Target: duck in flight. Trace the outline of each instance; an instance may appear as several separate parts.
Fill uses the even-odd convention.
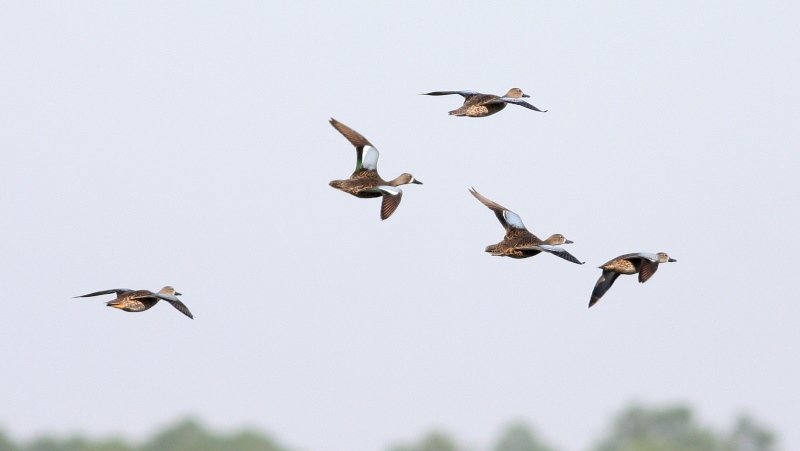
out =
[[[179,311],[193,320],[193,316],[189,309],[176,297],[182,295],[170,286],[166,286],[156,293],[146,290],[133,290],[125,288],[112,289],[99,291],[75,297],[76,298],[90,297],[108,294],[117,294],[116,298],[106,303],[107,306],[130,312],[139,312],[147,310],[154,306],[160,299],[168,302]]]
[[[507,104],[512,104],[519,105],[532,110],[540,112],[546,112],[549,110],[542,110],[527,102],[521,99],[531,97],[518,88],[512,88],[503,96],[499,96],[491,94],[485,94],[474,91],[467,90],[459,91],[437,91],[420,94],[422,95],[439,96],[457,94],[464,97],[464,103],[460,108],[448,112],[448,115],[474,117],[482,117],[494,114],[504,109]]]
[[[469,192],[488,208],[492,210],[507,232],[501,242],[486,247],[485,251],[494,256],[505,256],[515,258],[525,258],[534,256],[542,252],[547,252],[574,263],[579,264],[584,264],[559,245],[574,243],[561,234],[554,234],[544,240],[539,239],[536,235],[527,230],[520,217],[515,213],[480,194],[472,187]]]
[[[667,253],[663,252],[655,253],[641,253],[636,253],[624,254],[609,261],[599,267],[603,271],[594,288],[589,303],[590,308],[608,291],[620,274],[624,274],[629,275],[639,273],[638,279],[640,283],[644,283],[651,278],[658,268],[659,263],[676,262],[675,259],[669,257]]]
[[[369,198],[382,197],[380,216],[383,221],[391,216],[400,204],[403,192],[398,186],[406,184],[423,184],[408,173],[404,173],[390,181],[383,180],[377,172],[377,164],[379,156],[378,150],[362,135],[340,122],[331,117],[330,124],[346,138],[356,148],[356,167],[350,178],[343,180],[334,180],[329,183],[332,187],[361,198]]]

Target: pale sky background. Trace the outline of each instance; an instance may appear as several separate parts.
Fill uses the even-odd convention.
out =
[[[702,421],[723,429],[743,411],[777,430],[784,450],[799,449],[800,299],[796,286],[800,95],[800,6],[795,2],[420,2],[3,2],[0,6],[0,146],[2,150],[0,272],[2,285],[0,427],[21,439],[40,432],[144,435],[185,415],[196,415],[215,427],[257,426],[275,434],[283,442],[310,451],[371,451],[443,427],[469,444],[486,445],[509,420],[524,419],[563,450],[582,451],[604,433],[610,417],[630,401],[692,403]],[[326,122],[333,116],[366,136],[381,152],[379,170],[386,179],[409,171],[426,184],[408,186],[395,216],[380,222],[378,200],[355,198],[328,187],[328,181],[349,176],[354,164],[354,148]],[[541,236],[560,232],[576,242],[568,250],[588,264],[578,266],[546,254],[524,260],[491,257],[482,250],[504,234],[493,214],[467,193],[470,186],[521,215],[528,228]],[[622,276],[597,306],[586,309],[601,263],[619,254],[666,251],[675,258],[644,285]],[[501,94],[511,87],[523,88],[544,114],[513,106],[484,120],[448,117],[461,98],[417,96],[431,90],[469,89]],[[75,295],[116,287],[156,289],[174,284],[197,319],[191,321],[165,303],[139,315],[106,308],[105,298],[71,299]]]

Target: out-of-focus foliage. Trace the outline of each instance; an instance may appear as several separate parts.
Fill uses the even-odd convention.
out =
[[[689,409],[683,406],[660,409],[648,409],[638,406],[631,406],[620,414],[614,421],[610,435],[593,449],[597,451],[721,451],[718,441],[711,431],[701,427],[696,424]]]
[[[252,431],[243,431],[230,435],[222,435],[211,432],[201,426],[197,421],[189,419],[181,422],[157,435],[135,451],[218,451],[222,450],[239,451],[287,451],[288,449],[278,445],[274,440],[262,434]]]
[[[26,444],[15,444],[0,432],[0,451],[290,451],[290,449],[278,445],[274,440],[259,432],[247,430],[236,432],[232,434],[221,434],[207,429],[195,420],[188,419],[180,422],[159,432],[142,444],[138,446],[119,439],[97,440],[91,440],[78,436],[60,439],[52,437],[39,437]]]
[[[726,449],[730,451],[776,451],[774,434],[756,423],[750,417],[742,416],[737,420],[731,433],[727,440]]]
[[[438,431],[429,433],[422,438],[417,443],[410,445],[400,445],[391,447],[389,451],[463,451],[450,436],[442,432]]]
[[[21,451],[133,451],[134,449],[130,445],[119,439],[101,440],[92,440],[77,436],[64,439],[57,439],[50,437],[42,437],[34,440],[26,446],[19,445],[13,449]],[[0,450],[5,450],[1,446]]]
[[[728,435],[717,434],[696,422],[690,410],[684,406],[678,406],[656,409],[649,409],[634,405],[623,411],[613,423],[609,435],[593,448],[593,451],[774,451],[773,445],[774,439],[772,434],[745,417],[739,419],[732,433]]]
[[[653,408],[632,405],[622,411],[612,422],[605,437],[589,450],[594,451],[777,451],[774,434],[747,416],[740,416],[727,432],[720,433],[698,423],[688,407],[680,406]],[[136,444],[118,438],[104,439],[91,439],[78,435],[67,437],[40,436],[24,443],[16,442],[0,430],[0,451],[290,451],[263,433],[253,430],[242,430],[227,434],[208,429],[196,420],[186,419],[158,432],[142,443]],[[557,451],[560,449],[543,442],[531,427],[519,422],[510,425],[501,431],[493,445],[484,447],[464,446],[448,434],[440,431],[428,433],[418,440],[389,447],[388,451]]]
[[[533,430],[523,423],[518,422],[507,426],[494,446],[493,451],[555,451],[555,449],[544,444],[537,436]]]
[[[4,434],[2,430],[0,430],[0,451],[18,451],[18,449],[8,437]]]

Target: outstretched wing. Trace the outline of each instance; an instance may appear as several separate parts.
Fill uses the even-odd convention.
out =
[[[125,288],[120,288],[116,289],[112,289],[99,291],[87,294],[73,297],[75,298],[82,297],[90,297],[108,294],[115,294],[119,295],[133,291],[133,290]]]
[[[640,261],[638,279],[640,283],[646,282],[656,271],[658,267],[659,263],[651,261],[647,259],[641,259]]]
[[[357,157],[355,173],[365,167],[363,159],[365,148],[368,148],[367,152],[371,154],[370,150],[374,150],[374,164],[373,166],[377,164],[377,150],[364,136],[342,123],[332,118],[328,122],[347,139],[356,149]],[[367,169],[375,169],[375,167],[370,168],[368,166]]]
[[[485,103],[495,103],[502,102],[512,104],[519,105],[532,110],[540,112],[546,112],[549,110],[542,110],[531,104],[519,98],[504,97],[500,97]]]
[[[620,274],[612,271],[603,271],[594,288],[591,297],[589,304],[589,307],[591,307],[600,300],[600,299],[610,288],[619,275]]]
[[[514,229],[527,230],[519,215],[510,210],[478,193],[474,188],[470,188],[470,193],[477,199],[487,207],[493,211],[503,227],[504,227],[507,233]]]
[[[398,207],[402,198],[402,191],[399,187],[383,186],[376,187],[382,192],[381,219],[384,220],[390,217]]]
[[[562,247],[555,245],[541,244],[536,245],[524,246],[517,246],[517,249],[522,250],[539,250],[550,253],[561,258],[574,263],[579,264],[583,264],[586,262],[582,262],[575,257]]]
[[[468,90],[463,90],[459,91],[437,91],[426,93],[420,93],[420,95],[440,96],[445,95],[451,95],[456,94],[460,95],[466,99],[468,99],[473,96],[480,94],[479,92]]]
[[[192,319],[193,319],[193,315],[186,306],[179,300],[175,300],[162,297],[158,297],[168,302],[175,308],[182,313]]]

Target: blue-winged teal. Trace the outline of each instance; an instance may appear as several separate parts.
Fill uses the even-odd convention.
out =
[[[182,294],[177,292],[170,286],[165,286],[159,292],[155,293],[148,290],[134,290],[123,288],[99,291],[75,297],[89,297],[108,294],[116,294],[117,298],[106,303],[107,306],[130,312],[139,312],[147,310],[154,306],[160,299],[168,302],[180,312],[193,319],[193,315],[185,305],[176,297]]]
[[[378,150],[363,136],[347,126],[332,118],[329,123],[344,136],[356,149],[356,167],[349,179],[330,181],[330,186],[361,198],[369,198],[382,197],[382,201],[380,217],[384,220],[391,216],[400,204],[402,196],[402,191],[398,186],[411,183],[416,184],[423,184],[407,172],[390,181],[382,180],[377,171],[377,164],[379,156]]]
[[[506,256],[514,258],[527,258],[538,254],[543,251],[547,252],[577,264],[584,264],[564,249],[558,245],[574,243],[561,234],[554,234],[543,241],[527,230],[519,216],[515,213],[478,193],[475,189],[471,188],[470,193],[486,206],[493,211],[507,232],[501,242],[486,247],[485,251],[495,256]]]
[[[600,299],[609,289],[620,274],[639,274],[638,279],[640,283],[646,282],[657,270],[659,263],[674,262],[677,260],[669,257],[667,253],[661,252],[656,254],[650,253],[632,253],[619,256],[598,267],[603,271],[593,290],[589,304],[589,308],[600,300]]]
[[[489,94],[485,94],[474,91],[465,90],[463,91],[438,91],[420,94],[425,95],[437,96],[457,94],[462,96],[465,100],[461,107],[453,111],[449,111],[449,115],[473,117],[482,117],[494,114],[504,109],[508,103],[519,105],[532,110],[542,112],[546,112],[549,110],[541,110],[529,103],[520,99],[531,97],[518,88],[511,88],[504,96],[500,96]]]

